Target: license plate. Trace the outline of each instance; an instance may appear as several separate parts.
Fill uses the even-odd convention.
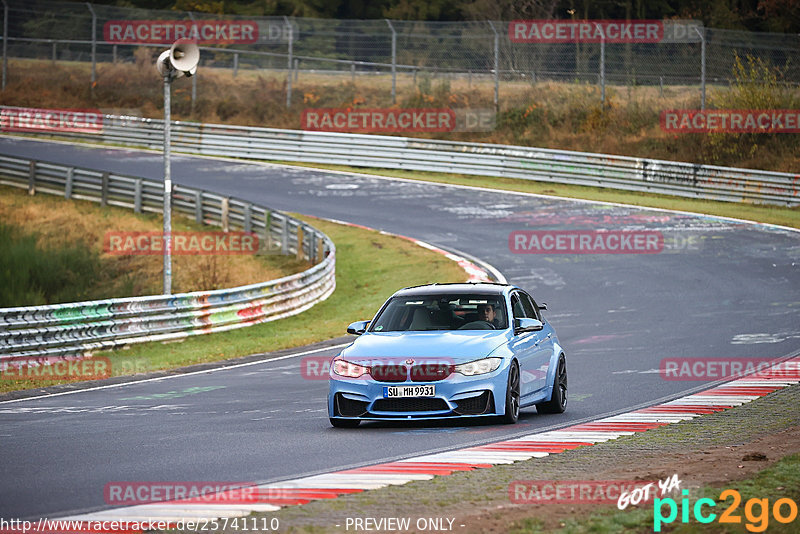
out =
[[[431,397],[435,396],[435,385],[415,385],[413,386],[385,386],[383,389],[383,397],[386,398],[413,397]]]

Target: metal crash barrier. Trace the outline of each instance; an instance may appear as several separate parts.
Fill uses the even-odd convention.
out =
[[[172,121],[172,149],[182,153],[264,160],[336,164],[363,167],[399,169],[503,177],[654,193],[710,200],[772,204],[791,206],[800,204],[800,175],[631,157],[503,145],[455,142],[380,135],[316,132],[194,123]],[[96,141],[161,150],[163,139],[163,120],[104,114],[102,128],[94,132],[41,132],[66,138]],[[0,106],[0,110],[17,110],[22,109]]]
[[[96,301],[0,309],[0,368],[15,359],[68,357],[139,342],[172,340],[195,335],[230,330],[295,315],[326,299],[335,290],[335,245],[326,235],[309,225],[285,214],[241,200],[177,185],[173,192],[173,209],[202,223],[256,233],[270,252],[292,254],[314,265],[305,271],[278,279],[236,288],[176,294],[112,299]],[[161,212],[163,201],[163,185],[157,181],[47,162],[0,155],[0,184],[27,189],[32,192],[52,194],[132,209],[136,212]]]

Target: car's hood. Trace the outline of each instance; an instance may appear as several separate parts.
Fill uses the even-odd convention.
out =
[[[359,337],[353,344],[342,351],[342,357],[356,363],[360,360],[372,360],[376,358],[450,358],[455,364],[473,360],[487,356],[495,349],[507,341],[507,331],[455,331],[366,333]]]

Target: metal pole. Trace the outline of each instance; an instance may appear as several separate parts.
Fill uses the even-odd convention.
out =
[[[238,72],[239,54],[235,52],[233,62],[233,75],[234,79],[236,77]]]
[[[605,65],[605,41],[604,36],[601,35],[601,47],[600,68],[601,90],[601,102],[604,106],[606,97],[606,88]]]
[[[287,71],[287,82],[286,103],[286,107],[290,108],[291,104],[292,88],[292,78],[293,56],[293,29],[288,17],[284,16],[285,22],[288,28],[288,48]]]
[[[197,72],[192,76],[191,99],[191,113],[194,114],[195,108],[197,89]],[[194,24],[195,20],[192,12],[189,10],[188,15]]]
[[[389,19],[385,19],[392,33],[391,51],[392,57],[392,88],[391,92],[392,98],[392,103],[396,105],[396,51],[397,37],[396,32],[390,20]]]
[[[91,73],[92,91],[94,90],[94,86],[96,81],[96,27],[97,19],[96,14],[91,4],[88,1],[86,4],[92,16],[92,43],[91,48],[92,68]]]
[[[701,109],[705,111],[706,103],[706,42],[704,34],[704,30],[702,33],[695,25],[693,29],[697,32],[701,39]]]
[[[499,34],[496,30],[492,21],[487,21],[491,28],[494,34],[494,79],[495,83],[494,94],[494,100],[495,112],[499,111]]]
[[[601,36],[600,59],[600,74],[601,96],[601,103],[604,108],[605,100],[605,86],[606,82],[605,75],[605,36],[603,31],[601,27],[597,24],[595,24]]]
[[[170,158],[171,110],[171,100],[170,96],[171,82],[171,73],[167,72],[163,77],[164,91],[164,155],[163,153],[164,173],[163,210],[163,234],[164,250],[163,273],[163,292],[166,296],[171,294],[172,278],[171,249],[171,194],[172,190]]]
[[[4,90],[6,86],[7,76],[7,54],[8,32],[8,6],[7,1],[3,0],[4,11],[3,26],[3,50],[2,73],[2,90]]]

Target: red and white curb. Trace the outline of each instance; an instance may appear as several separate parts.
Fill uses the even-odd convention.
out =
[[[141,521],[146,520],[179,521],[244,517],[253,512],[272,512],[287,506],[302,505],[315,500],[336,498],[340,496],[447,475],[542,457],[614,439],[738,406],[800,382],[800,356],[776,364],[755,374],[731,381],[715,387],[661,404],[556,430],[533,434],[513,439],[455,450],[258,486],[252,498],[245,502],[227,502],[225,493],[206,495],[202,498],[215,504],[173,501],[139,505],[61,518],[67,520],[86,522],[117,520]]]

